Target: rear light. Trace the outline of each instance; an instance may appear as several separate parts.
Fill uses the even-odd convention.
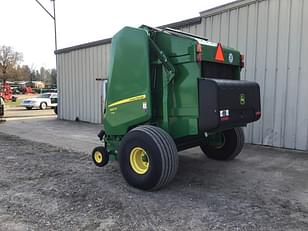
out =
[[[230,114],[229,110],[220,110],[220,119],[223,123],[223,121],[228,121],[230,118]]]
[[[199,43],[196,44],[196,50],[197,56],[196,59],[197,57],[197,62],[200,63],[202,62],[202,45]]]
[[[256,113],[256,117],[259,117],[257,118],[261,117],[261,112],[256,112],[255,115]]]
[[[242,54],[240,54],[240,68],[243,68],[244,66],[244,55]]]

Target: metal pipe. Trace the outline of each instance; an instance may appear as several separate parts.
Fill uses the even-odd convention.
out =
[[[53,7],[54,13],[53,17],[54,21],[54,27],[55,41],[55,50],[57,50],[57,34],[56,21],[56,17],[55,4],[55,0],[50,0],[53,1]]]
[[[35,0],[43,9],[53,20],[54,18],[54,17],[42,4],[37,0]]]
[[[57,50],[57,36],[56,21],[56,17],[55,4],[55,0],[51,0],[53,3],[53,15],[38,1],[40,0],[35,0],[40,6],[54,21],[54,26],[55,42],[55,50]]]

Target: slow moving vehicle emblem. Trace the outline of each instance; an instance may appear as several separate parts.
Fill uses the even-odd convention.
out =
[[[224,56],[222,48],[222,46],[219,42],[217,45],[217,48],[215,56],[215,60],[220,62],[224,62]]]

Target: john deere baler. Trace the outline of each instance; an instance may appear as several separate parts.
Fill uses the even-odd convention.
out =
[[[107,164],[110,156],[114,156],[119,162],[122,175],[129,184],[135,187],[146,190],[156,190],[168,184],[175,176],[178,166],[178,152],[199,145],[207,157],[218,160],[231,160],[241,152],[244,142],[244,135],[241,127],[259,119],[261,115],[260,102],[260,92],[258,83],[240,80],[240,72],[243,65],[243,57],[238,50],[225,47],[220,44],[210,42],[206,39],[194,35],[171,29],[159,29],[142,26],[138,28],[125,27],[113,37],[109,67],[107,92],[104,117],[104,129],[98,134],[104,145],[94,149],[92,155],[94,162],[97,166],[103,166]]]

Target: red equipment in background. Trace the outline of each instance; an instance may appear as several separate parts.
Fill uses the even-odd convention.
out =
[[[22,89],[22,93],[25,94],[33,93],[33,91],[31,87],[25,87],[23,88]]]
[[[8,83],[4,82],[6,83],[0,84],[0,97],[1,97],[5,100],[12,100],[13,92],[11,89],[11,87]]]

